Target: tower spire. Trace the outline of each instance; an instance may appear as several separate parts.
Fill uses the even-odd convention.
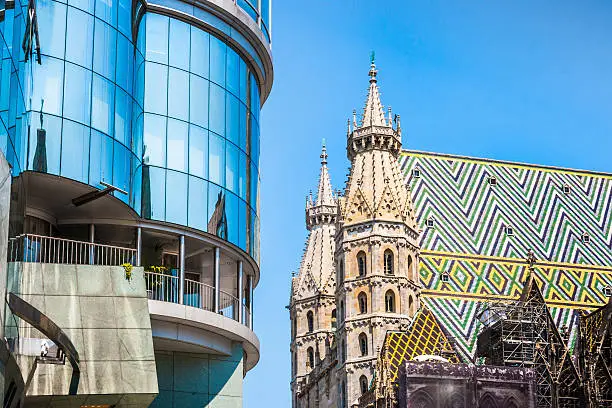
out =
[[[364,109],[361,127],[372,126],[387,126],[385,115],[382,104],[381,104],[379,91],[377,83],[377,73],[378,73],[373,57],[368,75],[370,76],[369,84],[369,88],[365,106]]]

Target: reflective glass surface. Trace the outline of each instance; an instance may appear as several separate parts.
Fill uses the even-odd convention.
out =
[[[259,122],[259,90],[255,78],[237,52],[217,37],[187,23],[164,16],[147,13],[140,24],[137,44],[135,98],[137,105],[143,107],[141,132],[143,144],[142,216],[149,218],[189,226],[221,237],[238,246],[258,260],[258,248],[255,242],[258,238]]]

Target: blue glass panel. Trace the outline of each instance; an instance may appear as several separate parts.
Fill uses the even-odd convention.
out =
[[[261,15],[263,23],[266,27],[269,27],[270,17],[270,8],[269,6],[270,0],[261,0]]]
[[[42,64],[33,63],[31,66],[33,72],[31,78],[29,75],[26,83],[31,87],[33,81],[33,87],[31,100],[32,110],[40,110],[41,104],[41,100],[44,100],[43,112],[49,113],[61,116],[63,89],[63,61],[48,57],[42,57]],[[36,78],[35,82],[32,78]]]
[[[209,135],[209,180],[221,186],[225,186],[225,140],[211,132]]]
[[[247,192],[247,172],[248,160],[246,155],[242,152],[240,152],[240,157],[238,173],[239,177],[239,186],[238,193],[240,197],[244,200],[246,200]]]
[[[250,137],[251,135],[250,152],[251,159],[255,164],[259,169],[259,127],[253,116],[251,116],[251,122]]]
[[[31,133],[29,150],[30,154],[28,168],[35,171],[44,172],[51,174],[59,175],[60,169],[61,133],[61,119],[55,116],[48,115],[44,115],[43,132],[38,132],[39,126],[31,125]],[[38,120],[38,113],[36,117]]]
[[[260,102],[258,85],[255,78],[252,73],[250,76],[250,87],[251,97],[250,104],[251,102],[250,108],[255,118],[259,121]]]
[[[209,129],[214,132],[222,136],[225,136],[225,90],[211,82],[210,89],[209,120]]]
[[[131,7],[132,3],[131,0],[118,0],[118,28],[123,34],[129,38],[132,38],[131,31]]]
[[[209,183],[208,198],[208,218],[206,231],[216,236],[221,229],[221,215],[225,215],[223,205],[225,194],[225,190],[214,184]]]
[[[137,49],[143,56],[146,51],[146,25],[147,15],[145,15],[140,21],[138,28],[137,38],[136,45]]]
[[[180,68],[185,70],[189,70],[190,31],[190,27],[187,23],[174,19],[170,19],[169,56],[169,65]]]
[[[186,174],[169,170],[167,172],[166,201],[166,221],[178,224],[187,225],[187,186],[188,182]]]
[[[248,73],[246,63],[241,58],[239,61],[239,96],[242,102],[247,103],[248,95]]]
[[[253,209],[257,209],[258,195],[258,174],[257,169],[251,161],[250,182],[250,205]]]
[[[226,55],[226,51],[227,47],[225,43],[219,39],[211,35],[210,40],[210,80],[225,88]]]
[[[247,133],[247,106],[240,102],[239,111],[239,146],[242,150],[246,152],[247,148],[246,149]]]
[[[94,74],[93,78],[92,107],[92,115],[91,126],[107,134],[111,134],[113,128],[114,106],[114,87],[112,83],[99,76]]]
[[[144,136],[143,140],[144,146],[143,151],[144,163],[154,165],[165,167],[166,163],[166,117],[149,114],[144,114]]]
[[[88,182],[89,161],[87,160],[89,156],[89,143],[90,131],[89,127],[70,121],[64,119],[63,124],[61,163],[61,175],[84,183]]]
[[[116,27],[117,23],[117,11],[118,7],[117,0],[95,0],[95,16],[105,21],[114,27]]]
[[[239,193],[239,163],[240,161],[238,148],[231,143],[226,143],[226,188],[234,193]]]
[[[173,68],[169,68],[168,89],[168,116],[169,116],[187,121],[189,118],[189,73]]]
[[[68,4],[72,6],[76,7],[89,13],[92,14],[94,13],[94,0],[68,0]],[[67,21],[71,21],[70,19]]]
[[[116,60],[117,35],[115,31],[111,26],[95,18],[94,40],[93,70],[111,80],[114,80]]]
[[[131,165],[133,169],[132,188],[130,192],[131,195],[130,200],[131,205],[140,216],[141,213],[141,204],[142,182],[142,165],[140,161],[135,157],[137,156],[132,155]]]
[[[116,92],[115,124],[115,130],[114,134],[115,138],[126,146],[130,146],[130,133],[132,114],[132,100],[129,95],[117,87]]]
[[[190,67],[190,71],[205,78],[209,78],[209,45],[210,35],[207,33],[195,27],[191,26],[191,46]]]
[[[142,212],[144,217],[159,220],[165,220],[165,193],[166,189],[165,170],[157,167],[147,166],[143,166],[142,207],[143,207]]]
[[[189,142],[189,173],[195,175],[205,178],[208,176],[208,131],[205,130],[197,126],[191,125],[190,127]]]
[[[167,82],[168,66],[147,62],[145,64],[145,98],[144,111],[149,112],[156,113],[165,115],[167,112]]]
[[[243,200],[239,200],[238,206],[239,217],[238,240],[238,245],[242,250],[246,251],[247,221],[247,208],[248,208],[246,204]]]
[[[93,50],[92,46],[93,40],[93,16],[69,6],[68,11],[68,21],[71,23],[67,25],[66,42],[66,59],[83,66],[87,68],[91,68],[92,62]]]
[[[232,244],[238,245],[239,212],[239,208],[238,203],[239,199],[234,194],[230,193],[226,193],[226,203],[225,201],[226,209],[227,221],[228,239]]]
[[[117,37],[117,54],[116,77],[116,83],[130,94],[132,91],[133,63],[134,48],[127,38],[120,34]]]
[[[209,82],[206,80],[192,74],[190,76],[190,122],[208,129],[208,104]]]
[[[67,62],[65,66],[65,93],[67,96],[64,100],[63,115],[64,117],[89,125],[90,121],[91,93],[91,89],[92,75],[91,71],[85,69],[79,66]]]
[[[131,153],[127,148],[118,142],[114,142],[113,171],[113,185],[118,187],[123,190],[128,191],[129,187],[130,163]],[[115,195],[124,201],[125,201],[129,198],[124,194],[117,192]]]
[[[206,232],[208,219],[207,216],[207,206],[208,184],[206,181],[196,177],[190,176],[189,179],[189,190],[188,213],[188,226],[198,229]]]
[[[113,140],[107,136],[99,132],[91,130],[90,155],[89,184],[96,186],[102,181],[112,184],[113,156]]]
[[[145,77],[145,65],[143,62],[138,69],[136,77],[135,90],[134,94],[136,102],[142,107],[144,107],[144,99]]]
[[[230,93],[226,93],[226,119],[225,123],[226,129],[226,138],[233,143],[238,146],[240,145],[240,103],[238,99]]]
[[[169,18],[158,14],[147,13],[146,18],[146,60],[167,64],[168,62],[168,34]]]
[[[144,123],[144,115],[141,111],[133,115],[133,123],[132,142],[131,149],[136,155],[139,159],[142,158]],[[137,109],[137,104],[133,104],[134,109],[135,113]]]
[[[187,151],[188,139],[188,124],[179,120],[168,118],[167,157],[167,167],[176,170],[183,171],[187,171],[187,159],[188,155]]]
[[[37,2],[37,16],[41,53],[60,58],[64,58],[66,24],[66,5],[55,1]]]
[[[237,0],[238,5],[247,12],[248,15],[255,21],[257,21],[258,17],[256,9],[257,8],[252,6],[245,0]]]
[[[233,93],[235,96],[239,96],[240,92],[240,59],[237,53],[232,49],[228,47],[227,50],[226,82],[226,89]]]

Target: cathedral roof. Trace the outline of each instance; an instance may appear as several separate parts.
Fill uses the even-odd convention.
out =
[[[325,145],[323,145],[321,156],[321,167],[316,199],[309,198],[306,207],[306,221],[309,232],[298,274],[293,278],[292,287],[292,302],[312,297],[321,294],[334,295],[335,289],[334,257],[335,247],[334,237],[337,208],[337,202],[332,192],[332,188],[327,166],[327,154]]]

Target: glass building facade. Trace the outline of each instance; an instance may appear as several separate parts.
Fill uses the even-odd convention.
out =
[[[268,74],[251,41],[217,16],[177,0],[162,0],[156,5],[178,10],[189,18],[147,9],[141,4],[126,0],[35,0],[41,63],[37,62],[36,51],[27,56],[22,47],[29,33],[28,2],[16,0],[12,9],[6,9],[1,23],[2,59],[0,86],[0,146],[10,163],[15,177],[23,171],[34,171],[60,176],[99,188],[102,181],[125,191],[112,193],[143,218],[176,224],[216,235],[237,246],[258,261],[259,255],[259,114],[262,97],[262,77]],[[269,42],[270,10],[269,0],[237,0],[236,4],[258,25],[265,41]]]

